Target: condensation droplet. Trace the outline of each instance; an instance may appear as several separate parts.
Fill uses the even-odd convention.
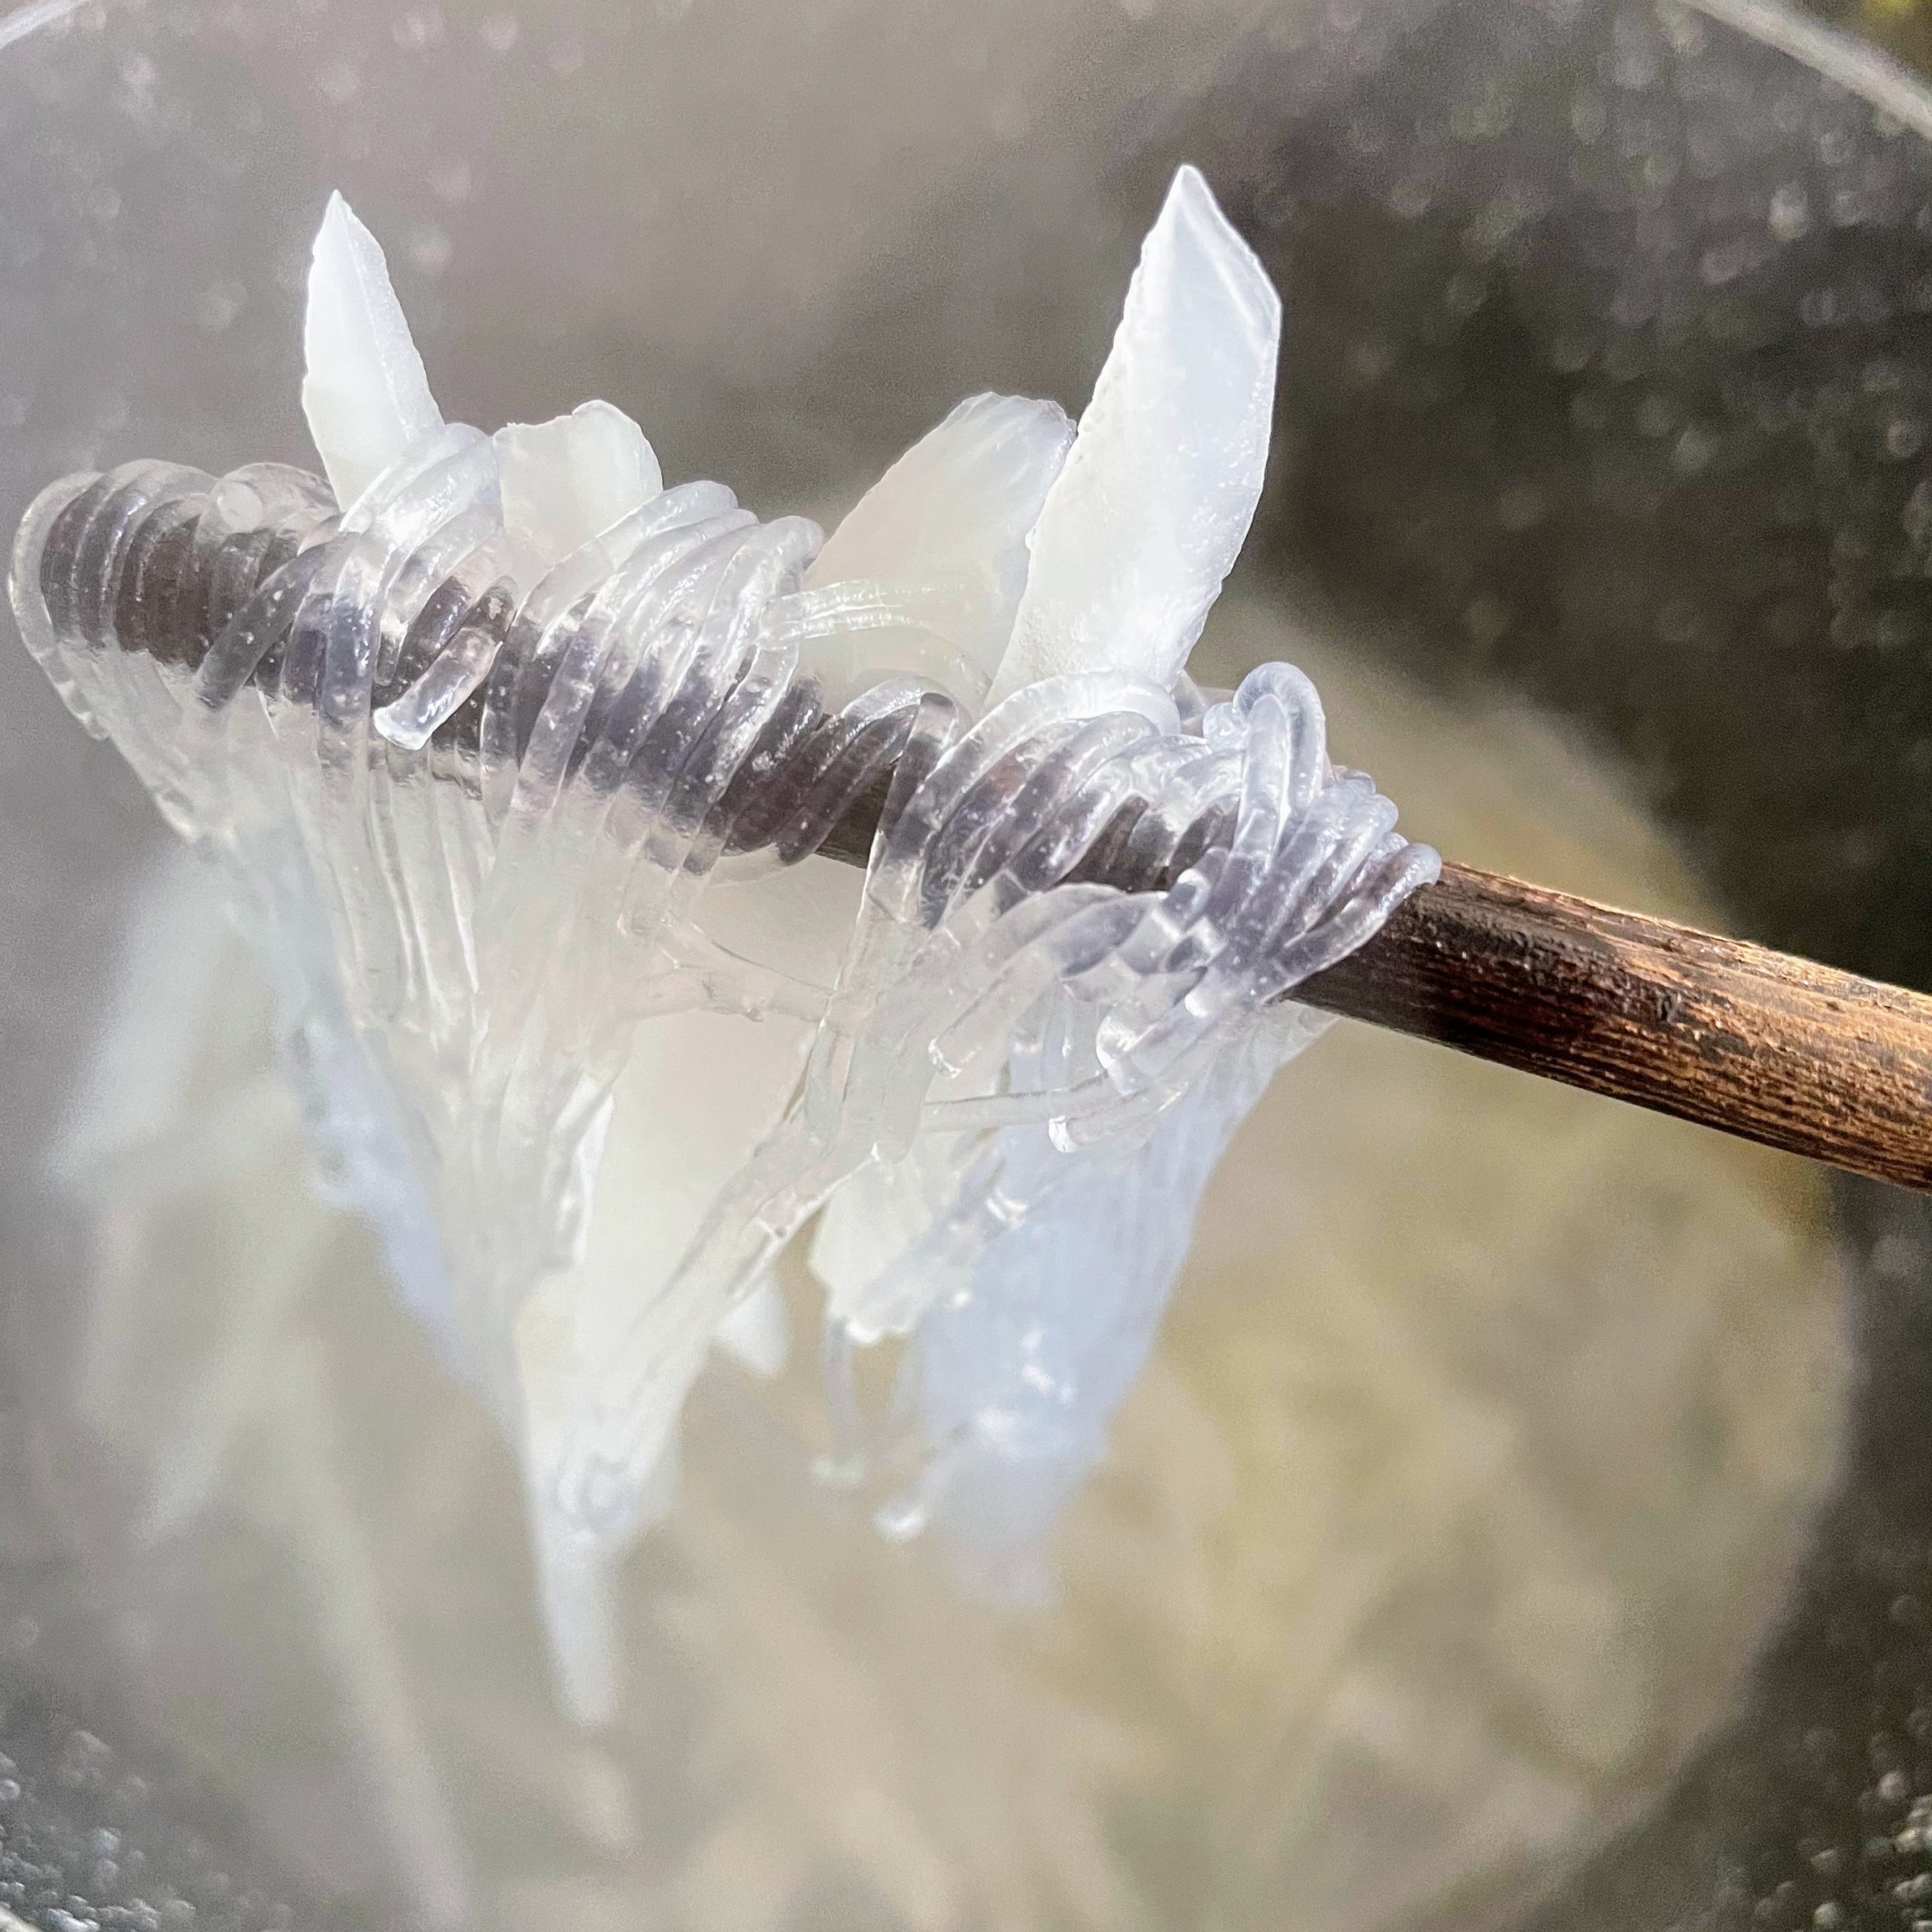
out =
[[[432,170],[429,178],[432,192],[441,199],[454,206],[468,200],[473,189],[472,171],[468,161],[459,157],[442,163]]]
[[[1350,375],[1364,385],[1373,385],[1385,377],[1393,366],[1394,357],[1391,347],[1386,341],[1378,338],[1367,338],[1352,343],[1347,352],[1347,363]]]
[[[417,229],[410,240],[408,251],[411,261],[423,272],[432,277],[441,273],[451,260],[454,247],[448,232],[438,226],[429,225]]]
[[[315,85],[324,97],[336,107],[346,107],[355,101],[361,93],[362,82],[361,72],[352,63],[338,60],[327,64],[316,73]]]
[[[1708,468],[1716,451],[1716,441],[1709,432],[1694,423],[1683,429],[1672,449],[1672,465],[1678,474],[1687,478],[1700,475]]]
[[[1400,220],[1414,220],[1426,213],[1432,204],[1434,195],[1433,183],[1426,177],[1412,175],[1399,180],[1391,190],[1389,197],[1389,210]]]
[[[1666,435],[1678,425],[1678,413],[1677,405],[1669,396],[1654,392],[1644,398],[1636,413],[1636,426],[1640,434],[1647,438],[1657,438]]]
[[[1769,225],[1774,235],[1781,242],[1789,242],[1801,237],[1809,229],[1810,220],[1808,199],[1803,186],[1795,183],[1782,185],[1774,192],[1770,203]]]
[[[445,34],[442,13],[432,5],[411,8],[398,15],[392,23],[392,35],[397,46],[405,52],[422,51],[441,44]]]
[[[198,327],[209,334],[221,334],[232,326],[245,306],[248,294],[242,283],[225,278],[208,285],[197,296],[194,306],[194,318]]]

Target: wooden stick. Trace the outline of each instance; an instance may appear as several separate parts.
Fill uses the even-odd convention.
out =
[[[1416,894],[1358,953],[1298,987],[1293,996],[1321,1008],[1884,1180],[1932,1191],[1932,999],[1746,943],[1574,898],[1537,886],[1449,863],[1439,884]],[[162,521],[154,552],[172,540],[180,553],[165,571],[150,556],[144,574],[174,594],[117,606],[113,645],[145,649],[192,667],[211,641],[202,622],[187,635],[146,635],[176,610],[208,614],[211,584],[188,580],[198,569],[221,574],[194,543],[190,526]],[[889,783],[884,777],[832,828],[820,850],[847,863],[865,863]],[[295,554],[293,536],[280,551],[246,534],[231,540],[246,552],[224,580],[236,599]],[[1161,882],[1119,875],[1120,846],[1103,833],[1080,874],[1138,890]],[[55,528],[41,563],[51,599],[69,580],[74,563]],[[506,624],[509,601],[485,598],[464,621]]]
[[[1932,998],[1764,948],[1447,863],[1438,885],[1419,891],[1358,952],[1297,988],[1293,996],[1310,1004],[1863,1174],[1921,1190],[1932,1189]]]
[[[1932,1191],[1932,998],[1769,949],[1446,861],[1440,883],[1417,892],[1358,952],[1298,986],[1290,996],[1310,1004],[1882,1180]],[[833,829],[820,850],[848,863],[864,864],[886,791],[882,780]],[[1104,864],[1078,873],[1137,889],[1161,881],[1115,877]]]

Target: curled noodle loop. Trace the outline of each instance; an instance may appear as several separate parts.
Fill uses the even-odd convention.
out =
[[[721,1321],[815,1214],[838,1469],[902,1482],[879,1515],[894,1534],[938,1520],[988,1574],[1012,1581],[1103,1444],[1106,1422],[1146,1352],[1214,1158],[1272,1072],[1324,1023],[1280,997],[1363,942],[1438,866],[1366,777],[1331,763],[1319,697],[1292,666],[1264,665],[1226,697],[1092,672],[1026,685],[979,717],[903,678],[832,706],[800,664],[801,641],[886,620],[865,586],[806,587],[822,533],[801,518],[760,523],[715,482],[669,488],[530,581],[506,528],[493,441],[454,426],[416,449],[343,515],[316,478],[263,464],[223,477],[150,463],[57,484],[29,511],[15,549],[11,596],[26,641],[76,716],[122,749],[177,827],[225,868],[242,921],[278,989],[282,1033],[336,1192],[377,1226],[402,1294],[523,1448],[540,1534],[608,1551],[659,1506],[680,1405]],[[571,1276],[582,1252],[613,1092],[638,1028],[693,1007],[802,1023],[811,1035],[796,1094],[709,1209],[677,1265],[601,1340],[532,1367],[525,1310]],[[804,861],[875,817],[859,914],[829,988],[739,956],[706,927],[713,878]],[[910,1342],[887,1414],[864,1417],[849,1377],[853,1351],[890,1334]]]

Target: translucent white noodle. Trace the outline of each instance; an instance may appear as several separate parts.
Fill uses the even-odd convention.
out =
[[[1078,439],[1051,405],[977,398],[894,467],[830,543],[804,518],[759,523],[716,483],[665,487],[642,432],[608,405],[487,438],[355,358],[421,374],[368,233],[333,207],[318,258],[356,270],[323,306],[317,435],[333,475],[389,457],[345,506],[300,473],[260,465],[224,479],[153,463],[56,485],[27,516],[11,584],[23,635],[77,716],[122,749],[177,828],[214,857],[278,997],[282,1039],[332,1190],[376,1226],[400,1292],[521,1453],[559,1677],[574,1709],[602,1716],[617,1696],[607,1567],[674,1496],[678,1414],[715,1340],[770,1372],[785,1343],[768,1285],[776,1254],[817,1214],[835,1474],[879,1484],[881,1525],[900,1536],[934,1521],[986,1582],[1031,1588],[1055,1512],[1104,1449],[1108,1422],[1150,1345],[1214,1159],[1274,1070],[1321,1029],[1281,995],[1363,941],[1437,866],[1365,777],[1331,763],[1319,699],[1298,672],[1268,666],[1210,705],[1178,669],[1251,515],[1266,440],[1245,377],[1215,401],[1236,423],[1218,481],[1205,444],[1141,477],[1131,513],[1094,521],[1111,462],[1146,466],[1148,421],[1120,420],[1124,398],[1195,395],[1163,359],[1272,368],[1272,296],[1198,179],[1184,176],[1149,242],[1130,315]],[[657,1153],[629,1164],[655,1246],[615,1255],[595,1237],[596,1177],[611,1134]],[[1115,659],[1091,621],[1096,543],[1130,545],[1139,574]],[[811,855],[880,787],[885,795],[863,878]],[[860,1413],[853,1353],[891,1336],[908,1343],[886,1413]],[[727,854],[757,850],[795,869],[713,881]],[[1018,620],[1051,675],[999,667]]]

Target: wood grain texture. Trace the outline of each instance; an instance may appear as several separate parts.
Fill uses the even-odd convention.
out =
[[[1305,1002],[1864,1174],[1918,1189],[1932,1189],[1932,998],[1764,948],[1447,863],[1440,884],[1415,894],[1368,945],[1296,990]]]

